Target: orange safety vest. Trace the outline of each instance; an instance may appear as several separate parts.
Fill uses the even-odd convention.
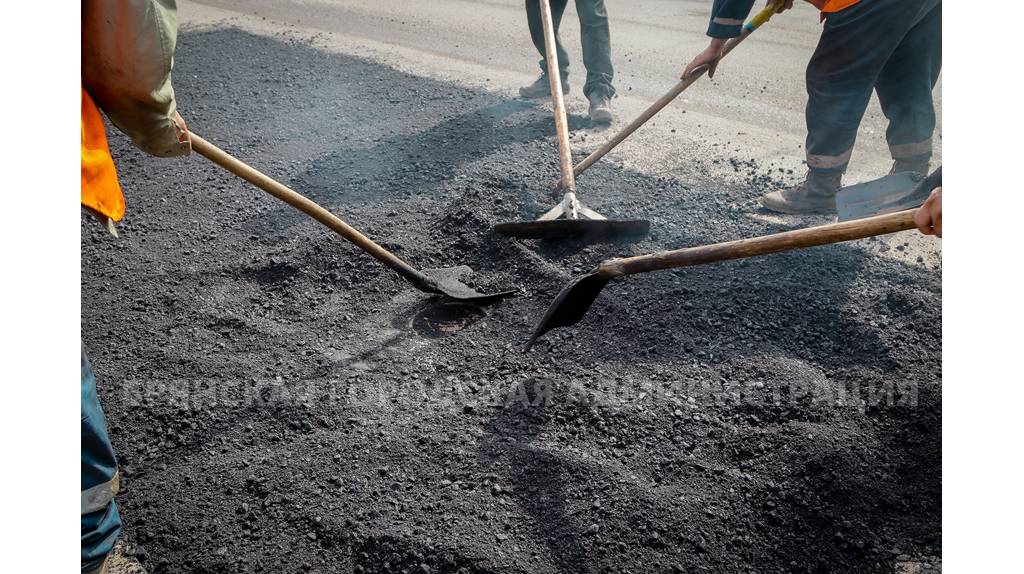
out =
[[[838,12],[853,5],[858,3],[861,0],[807,0],[820,10],[824,14],[833,13]]]
[[[115,221],[121,220],[125,211],[125,203],[117,177],[116,169],[108,146],[103,119],[98,108],[86,90],[82,88],[82,107],[81,126],[82,138],[81,157],[82,179],[81,204]]]

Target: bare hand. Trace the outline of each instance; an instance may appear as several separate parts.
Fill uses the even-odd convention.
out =
[[[693,74],[698,74],[706,68],[708,73],[709,78],[713,78],[718,63],[722,57],[726,40],[721,38],[714,38],[706,49],[697,55],[685,68],[681,78],[685,79],[689,77]]]
[[[921,233],[927,235],[934,235],[940,238],[942,237],[942,187],[937,187],[930,195],[923,205],[915,212],[914,222]]]
[[[777,14],[793,8],[794,0],[768,0],[766,4],[770,5],[774,3],[777,4],[782,4],[776,11]]]
[[[175,110],[174,120],[177,130],[177,134],[179,143],[187,143],[189,146],[189,151],[191,151],[191,145],[190,134],[186,122],[179,113]]]

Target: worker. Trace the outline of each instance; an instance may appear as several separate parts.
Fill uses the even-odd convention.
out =
[[[125,205],[100,110],[143,151],[163,158],[189,154],[191,149],[187,127],[177,111],[171,77],[176,36],[177,16],[175,0],[83,0],[81,7],[82,37],[81,90],[82,176],[81,203],[85,211],[98,219],[116,236],[115,224],[124,215]],[[97,393],[93,370],[83,348],[81,360],[81,433],[82,447],[81,488],[81,572],[106,572],[108,556],[121,532],[121,522],[114,499],[119,487],[119,473]]]
[[[772,211],[795,214],[835,212],[835,195],[841,188],[841,179],[848,166],[859,126],[873,90],[877,93],[882,110],[888,121],[886,139],[894,162],[890,173],[910,171],[927,175],[932,151],[935,116],[932,94],[941,70],[941,0],[807,0],[820,10],[824,25],[817,47],[807,67],[806,146],[807,175],[804,182],[796,186],[768,193],[761,198],[763,206]],[[709,46],[686,66],[684,77],[706,65],[713,74],[727,39],[737,36],[755,0],[715,0],[708,34],[712,39]],[[792,7],[794,0],[784,0],[779,13]]]
[[[580,22],[583,59],[587,74],[583,92],[589,103],[589,116],[592,122],[602,124],[610,123],[613,119],[611,108],[611,98],[616,94],[612,82],[614,74],[611,59],[611,51],[608,18],[604,0],[575,0],[576,11]],[[520,95],[525,98],[551,97],[543,29],[539,0],[526,0],[527,19],[533,43],[541,55],[540,66],[542,71],[540,77],[530,85],[520,88]],[[552,18],[563,93],[568,93],[569,58],[557,31],[569,0],[551,0]]]
[[[915,213],[914,221],[920,232],[926,235],[934,235],[940,239],[942,236],[942,188],[939,187],[932,191],[929,197],[925,202]]]

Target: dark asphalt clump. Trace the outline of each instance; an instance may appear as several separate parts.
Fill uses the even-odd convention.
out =
[[[724,185],[702,161],[680,158],[678,171],[653,177],[601,162],[578,181],[585,202],[609,216],[651,219],[653,235],[641,243],[590,245],[513,241],[491,233],[494,222],[534,218],[557,201],[553,125],[545,107],[408,75],[377,64],[321,52],[286,37],[268,39],[229,29],[181,34],[174,77],[181,111],[197,133],[311,197],[420,268],[470,264],[480,290],[519,285],[522,295],[457,319],[449,332],[438,332],[434,303],[387,269],[307,218],[198,157],[164,161],[143,156],[118,135],[111,138],[129,208],[118,241],[82,217],[82,331],[94,364],[123,475],[120,501],[129,550],[154,574],[185,572],[891,572],[898,560],[936,561],[941,555],[941,272],[913,267],[842,245],[613,281],[578,327],[550,333],[527,355],[519,350],[549,302],[566,282],[606,258],[780,231],[784,226],[749,217],[758,196],[784,174],[743,162],[733,167],[751,172],[750,185]],[[583,118],[572,117],[573,130],[591,129]]]

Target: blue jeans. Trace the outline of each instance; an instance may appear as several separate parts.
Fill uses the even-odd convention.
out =
[[[98,400],[95,377],[83,349],[81,360],[81,433],[82,447],[81,486],[82,490],[81,539],[81,564],[83,572],[98,567],[112,549],[121,532],[121,522],[113,496],[118,486],[117,464],[107,431],[105,418]]]

